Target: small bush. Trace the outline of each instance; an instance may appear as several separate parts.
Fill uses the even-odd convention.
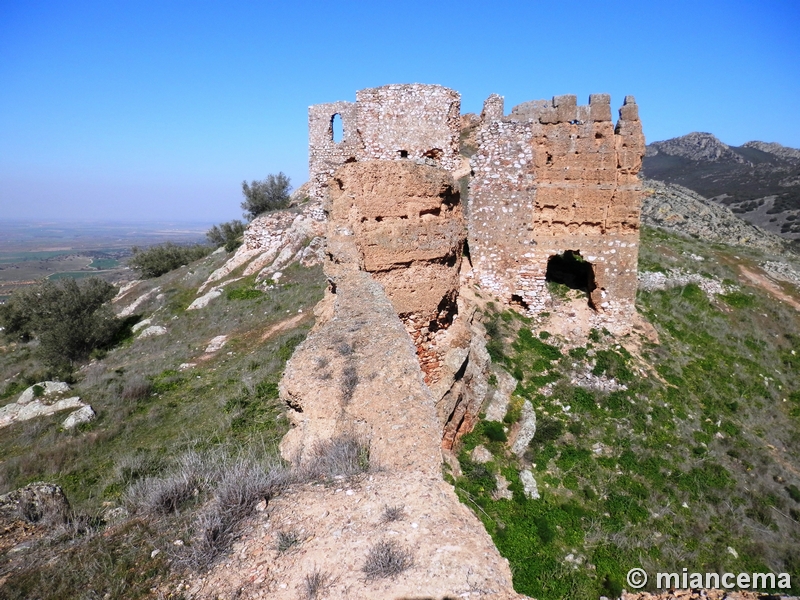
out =
[[[410,551],[406,550],[396,540],[383,540],[374,545],[369,551],[366,562],[362,570],[365,574],[367,579],[371,580],[394,577],[413,566],[413,557]]]
[[[369,468],[369,447],[366,441],[353,434],[342,434],[329,440],[318,442],[312,450],[312,455],[305,468],[305,476],[314,479],[322,478],[329,479],[336,477],[347,477],[366,472]]]
[[[132,247],[133,256],[128,260],[128,265],[139,273],[142,278],[154,278],[207,256],[214,249],[210,246],[198,244],[191,246],[182,246],[169,242],[144,249],[136,246]]]
[[[124,385],[121,392],[121,396],[123,400],[132,401],[138,401],[150,395],[152,388],[150,381],[142,375],[136,374],[127,380]]]
[[[353,396],[359,382],[359,378],[354,365],[347,365],[343,371],[340,383],[340,387],[344,404],[349,403]]]
[[[800,490],[796,485],[792,484],[785,488],[791,499],[796,502],[800,503]]]
[[[305,575],[304,584],[305,597],[309,600],[313,600],[314,599],[329,586],[332,581],[330,574],[319,570],[316,568],[310,573]]]
[[[341,341],[337,346],[337,352],[342,356],[349,356],[353,354],[354,350],[353,346],[347,342]]]
[[[208,508],[199,514],[195,522],[195,529],[198,539],[192,546],[191,564],[196,567],[204,568],[229,547],[241,522],[254,511],[256,504],[262,500],[268,501],[283,490],[290,478],[288,473],[281,467],[267,468],[247,458],[240,458],[232,465],[224,466],[224,472],[216,486],[214,496]]]
[[[294,530],[290,530],[286,531],[282,530],[277,533],[277,551],[280,553],[286,552],[300,541],[299,536]]]
[[[164,478],[149,478],[138,482],[128,491],[128,500],[136,506],[139,512],[155,516],[176,513],[186,501],[193,497],[197,485],[191,474],[185,473],[176,473]]]
[[[244,222],[237,220],[233,220],[219,225],[214,225],[206,234],[207,239],[215,248],[224,247],[227,252],[231,252],[242,244],[242,239],[246,226]]]
[[[240,288],[230,289],[226,291],[226,297],[230,300],[251,300],[263,296],[263,291],[253,288],[248,288]]]
[[[109,346],[114,340],[121,324],[112,311],[109,303],[117,291],[116,287],[96,277],[91,277],[82,280],[66,279],[55,281],[45,280],[36,285],[15,291],[5,305],[0,306],[0,326],[5,327],[7,333],[24,340],[35,337],[39,340],[39,353],[46,364],[60,370],[68,370],[77,362],[84,360],[96,349]]]
[[[387,523],[392,522],[399,521],[403,519],[405,514],[405,505],[388,506],[388,505],[384,507],[383,512],[381,516],[381,523]]]
[[[266,179],[260,181],[254,180],[249,185],[246,181],[242,181],[242,192],[245,198],[241,205],[245,211],[245,217],[251,220],[262,213],[287,207],[290,199],[289,193],[291,189],[290,178],[280,171],[277,175],[273,174],[268,175]]]
[[[501,442],[507,441],[507,436],[503,428],[503,424],[495,421],[486,421],[483,425],[483,430],[484,434],[490,441]]]

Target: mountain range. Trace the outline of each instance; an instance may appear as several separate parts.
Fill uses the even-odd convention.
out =
[[[642,171],[645,178],[683,186],[712,201],[726,206],[749,222],[788,239],[800,239],[800,150],[773,143],[751,141],[737,147],[727,145],[710,133],[694,132],[684,136],[648,144]]]

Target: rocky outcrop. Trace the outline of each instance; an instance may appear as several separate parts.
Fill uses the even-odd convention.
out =
[[[481,523],[460,501],[441,475],[442,432],[461,403],[477,414],[484,394],[465,400],[469,390],[452,380],[467,375],[485,383],[486,351],[473,335],[470,312],[459,303],[455,321],[460,255],[465,233],[457,193],[446,170],[404,161],[375,161],[343,165],[332,180],[325,269],[330,281],[330,291],[317,309],[317,324],[286,365],[279,389],[293,427],[280,442],[281,455],[302,470],[316,463],[322,444],[346,438],[368,444],[370,469],[368,477],[351,484],[345,493],[306,486],[293,489],[271,505],[270,529],[299,524],[309,534],[302,545],[302,564],[293,556],[279,556],[271,561],[266,579],[275,583],[258,592],[269,598],[295,598],[306,571],[315,560],[324,565],[331,582],[327,592],[330,597],[368,598],[451,597],[466,594],[481,598],[516,598],[507,561],[501,558]],[[410,550],[414,565],[392,578],[376,581],[363,576],[362,566],[371,545],[387,536]],[[441,385],[426,386],[421,356],[431,348],[417,346],[421,332],[413,324],[420,323],[428,334],[435,328],[448,349],[437,363]],[[379,516],[382,508],[402,502],[407,520],[387,528]],[[334,551],[341,560],[329,561]],[[474,358],[483,351],[484,362]]]
[[[67,383],[46,381],[27,388],[20,396],[17,401],[8,404],[0,408],[0,428],[6,427],[15,423],[43,416],[48,416],[65,410],[91,408],[78,397],[62,398],[69,390]]]
[[[743,219],[759,227],[789,239],[800,239],[800,150],[784,147],[779,144],[753,141],[738,147],[726,145],[710,134],[693,133],[686,136],[649,144],[642,171],[647,178],[680,185],[732,210]]]
[[[43,482],[36,482],[0,496],[0,526],[7,526],[17,521],[24,521],[30,523],[37,523],[43,521],[54,523],[62,521],[66,518],[69,508],[69,503],[61,487],[57,485]]]
[[[314,564],[324,565],[332,581],[329,597],[369,598],[452,597],[470,592],[476,598],[515,598],[507,562],[499,556],[483,526],[457,498],[451,486],[441,479],[441,427],[433,394],[424,382],[412,341],[382,287],[367,271],[340,270],[332,277],[335,290],[318,309],[321,319],[287,364],[280,388],[294,426],[281,443],[282,455],[300,466],[313,459],[318,442],[349,434],[368,441],[372,473],[344,493],[333,488],[301,487],[290,491],[271,505],[270,532],[290,525],[302,527],[309,537],[302,545],[302,567],[296,557],[270,556],[267,579],[276,583],[261,593],[270,598],[294,598],[307,570]],[[385,535],[413,551],[413,567],[391,579],[376,581],[365,580],[361,568],[370,546]],[[384,506],[402,503],[408,519],[391,527],[381,526],[380,515]],[[329,561],[334,552],[341,559]]]
[[[777,253],[782,251],[786,243],[782,238],[749,223],[738,217],[728,208],[715,203],[686,188],[676,184],[670,184],[654,180],[643,180],[646,195],[642,205],[642,222],[646,225],[660,228],[711,241],[746,246]]]
[[[323,248],[322,237],[325,226],[325,216],[319,202],[308,202],[300,207],[290,210],[277,211],[258,216],[249,223],[244,233],[244,241],[232,257],[210,275],[197,291],[202,296],[209,287],[226,279],[237,269],[244,266],[243,276],[256,274],[258,280],[264,279],[292,262],[299,262],[305,266],[319,264],[323,257]]]
[[[695,161],[714,161],[726,160],[741,163],[747,162],[743,157],[710,133],[694,132],[683,136],[649,144],[646,151],[649,158],[660,153],[689,159]]]
[[[793,148],[784,146],[778,143],[772,142],[770,143],[758,141],[751,141],[742,145],[742,148],[754,148],[763,152],[769,153],[781,158],[790,160],[793,159],[800,159],[800,149]]]

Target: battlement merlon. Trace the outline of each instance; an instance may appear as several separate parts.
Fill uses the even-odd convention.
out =
[[[578,105],[576,95],[561,95],[553,96],[551,100],[536,100],[528,101],[513,107],[509,115],[503,115],[503,98],[495,94],[491,94],[484,103],[481,119],[484,124],[497,120],[507,120],[530,121],[548,124],[568,123],[579,124],[590,122],[612,122],[612,117],[609,94],[590,94],[588,105]],[[633,96],[625,96],[625,100],[620,110],[620,120],[638,121],[638,107]]]

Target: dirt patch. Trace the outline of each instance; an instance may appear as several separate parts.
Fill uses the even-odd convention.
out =
[[[302,312],[297,314],[289,318],[274,324],[267,329],[261,336],[261,342],[265,341],[277,333],[283,331],[290,329],[298,325],[310,315]]]
[[[789,295],[783,290],[777,284],[764,274],[756,272],[744,266],[739,265],[739,269],[746,279],[753,284],[763,288],[775,297],[791,306],[797,310],[800,310],[800,303],[796,299]]]

